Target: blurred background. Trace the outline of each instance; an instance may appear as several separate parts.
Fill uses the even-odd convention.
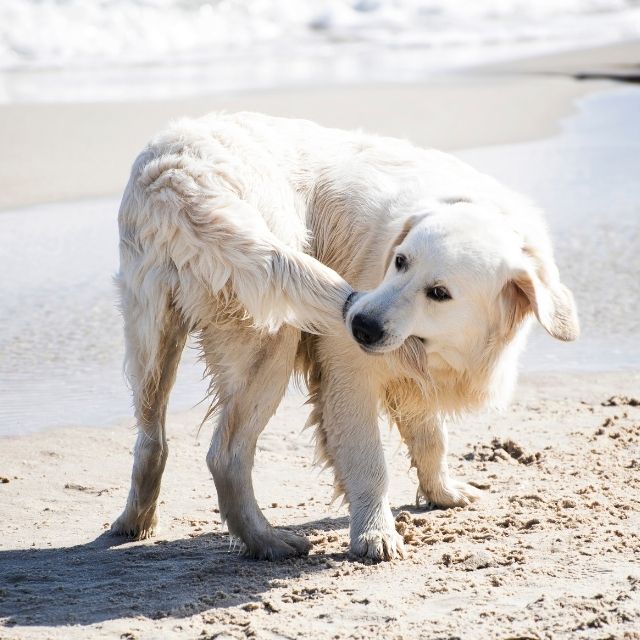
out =
[[[311,118],[329,126],[358,127],[450,151],[532,197],[546,209],[565,282],[574,289],[581,311],[584,338],[574,345],[559,345],[537,331],[522,363],[527,375],[556,371],[600,372],[640,369],[638,302],[640,291],[638,245],[640,182],[637,178],[640,149],[640,0],[254,0],[0,0],[0,6],[0,243],[0,435],[25,433],[56,426],[101,425],[130,414],[130,398],[120,371],[123,354],[122,331],[111,278],[117,267],[117,209],[131,163],[149,137],[173,117],[201,115],[209,111],[250,109],[276,115]],[[170,410],[187,409],[203,398],[206,386],[193,348],[188,348]]]
[[[640,2],[633,0],[357,0],[22,0],[3,0],[0,6],[0,100],[6,102],[77,101],[172,98],[248,89],[379,81],[405,82],[418,81],[429,75],[498,61],[573,48],[605,44],[640,37]]]

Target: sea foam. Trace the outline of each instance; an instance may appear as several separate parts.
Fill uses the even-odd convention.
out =
[[[0,5],[0,99],[65,99],[67,89],[71,99],[83,99],[83,91],[95,98],[154,97],[317,82],[417,80],[427,74],[471,65],[580,46],[590,46],[640,37],[640,3],[636,0],[489,0],[475,2],[467,0],[177,0],[1,0]],[[36,73],[26,81],[15,72]],[[59,73],[54,82],[45,75],[54,71]],[[137,75],[125,77],[131,69],[138,69]]]

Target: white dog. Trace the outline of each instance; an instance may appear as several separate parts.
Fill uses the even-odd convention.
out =
[[[180,121],[153,140],[136,160],[119,212],[121,265],[118,276],[127,345],[127,372],[132,387],[139,430],[128,503],[111,531],[143,538],[153,533],[161,478],[167,455],[165,417],[168,397],[187,334],[197,333],[211,378],[212,412],[220,414],[207,459],[216,485],[221,516],[253,557],[273,559],[309,552],[307,539],[270,526],[254,499],[251,474],[257,438],[279,404],[294,371],[304,374],[312,399],[319,457],[333,467],[337,493],[344,493],[350,509],[352,553],[381,560],[403,554],[386,494],[388,482],[377,417],[382,408],[400,430],[419,478],[418,495],[435,506],[461,506],[478,497],[478,490],[448,476],[445,417],[489,404],[504,404],[516,379],[516,360],[532,313],[551,335],[564,341],[577,338],[578,324],[572,295],[560,282],[545,227],[537,210],[522,198],[449,155],[388,138],[322,128],[312,123],[244,113]]]

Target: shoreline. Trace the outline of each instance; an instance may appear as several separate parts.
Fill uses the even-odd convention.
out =
[[[560,402],[567,397],[567,393],[583,399],[599,396],[614,395],[633,397],[640,388],[640,370],[630,366],[612,370],[603,369],[590,371],[560,370],[542,370],[520,371],[513,398],[505,411],[498,411],[488,408],[467,414],[454,422],[462,424],[466,422],[477,423],[491,415],[500,416],[514,406],[523,405],[533,399],[537,402]],[[51,427],[37,428],[21,433],[0,433],[0,443],[9,443],[32,439],[39,439],[43,436],[51,437],[55,442],[55,434],[72,432],[87,435],[96,431],[129,428],[135,434],[135,422],[132,414],[120,414],[96,423],[87,425],[72,421]],[[299,421],[298,430],[301,436],[305,430],[308,393],[304,390],[300,391],[296,385],[290,383],[281,403],[281,408],[271,420],[277,421],[281,409]],[[186,425],[192,423],[195,436],[206,410],[208,396],[204,395],[196,403],[181,409],[168,408],[167,421]],[[201,429],[211,429],[213,423],[208,420]]]
[[[556,343],[540,330],[534,331],[521,361],[524,374],[562,372],[569,376],[583,372],[636,372],[640,358],[636,337],[640,328],[630,307],[640,291],[637,279],[638,258],[633,249],[638,232],[636,203],[640,195],[634,173],[640,131],[634,116],[640,104],[640,91],[614,83],[603,83],[604,90],[570,101],[571,116],[559,121],[522,106],[517,100],[504,100],[505,96],[533,96],[542,110],[560,108],[562,100],[549,89],[559,85],[570,94],[577,84],[555,79],[551,83],[524,75],[514,84],[508,77],[501,80],[506,90],[496,95],[494,79],[487,84],[482,77],[466,78],[466,86],[444,83],[448,89],[440,93],[440,84],[429,88],[443,103],[454,93],[472,97],[455,101],[457,111],[445,109],[446,118],[464,123],[456,128],[442,127],[433,119],[389,119],[388,127],[405,127],[411,140],[428,135],[441,136],[444,148],[472,135],[511,136],[524,121],[530,128],[556,127],[558,134],[538,141],[465,149],[455,155],[533,199],[545,210],[564,281],[575,294],[583,327],[583,338],[572,346]],[[117,196],[89,197],[79,200],[33,205],[0,213],[0,250],[6,256],[5,279],[2,291],[6,301],[0,315],[4,330],[0,343],[0,381],[8,397],[0,414],[0,434],[40,432],[75,422],[80,425],[109,425],[114,417],[128,415],[131,403],[120,374],[124,348],[111,275],[117,268]],[[169,409],[178,412],[198,402],[204,387],[193,350],[187,349]],[[362,87],[339,96],[345,107],[332,113],[337,123],[361,116]],[[502,108],[518,116],[515,124],[480,109],[478,95],[502,101]],[[407,94],[398,90],[396,103],[383,98],[369,116],[379,119]],[[424,87],[406,87],[402,90],[423,95]],[[276,92],[266,97],[282,105],[282,96]],[[109,148],[112,155],[122,153],[115,140]],[[615,227],[611,223],[611,205],[617,213]],[[380,98],[379,89],[371,89],[371,99]],[[616,286],[612,287],[610,272],[616,273]],[[126,172],[128,162],[117,166]],[[592,258],[585,264],[584,252]]]
[[[450,150],[529,140],[550,135],[556,131],[558,121],[572,109],[573,102],[577,97],[606,86],[604,82],[582,83],[565,78],[495,77],[488,78],[471,76],[465,79],[451,78],[426,85],[388,85],[279,90],[170,102],[133,103],[0,105],[0,134],[5,142],[6,152],[15,162],[0,165],[0,184],[6,185],[0,194],[0,212],[30,205],[116,195],[124,190],[131,165],[148,140],[172,119],[180,117],[198,117],[212,111],[256,111],[274,115],[314,120],[326,126],[363,129],[380,134],[409,139],[418,145]],[[527,112],[512,109],[514,104],[527,104]],[[472,113],[466,105],[471,102],[475,105]],[[47,148],[46,156],[35,151]]]
[[[407,138],[417,144],[447,151],[539,139],[557,131],[559,120],[572,111],[575,98],[612,85],[608,80],[576,81],[572,73],[608,73],[640,59],[640,40],[626,43],[553,54],[427,78],[423,83],[334,86],[315,88],[288,88],[241,92],[173,101],[55,104],[0,104],[0,131],[6,156],[14,160],[0,165],[0,211],[34,204],[100,197],[120,193],[126,182],[130,165],[147,140],[171,119],[184,116],[196,117],[213,110],[253,110],[281,116],[309,118],[327,126],[364,129],[385,135]]]

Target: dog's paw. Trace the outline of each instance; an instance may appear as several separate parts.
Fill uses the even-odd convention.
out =
[[[358,557],[364,557],[379,561],[384,560],[390,560],[404,557],[404,546],[402,537],[395,530],[379,530],[375,529],[366,531],[356,536],[351,542],[351,553]]]
[[[142,540],[153,536],[157,525],[157,517],[155,513],[148,513],[141,516],[136,516],[125,510],[122,515],[115,520],[110,529],[110,533],[115,536],[122,536],[129,537],[135,540]]]
[[[428,510],[432,509],[441,508],[462,507],[466,506],[482,497],[482,492],[468,483],[450,479],[447,484],[443,484],[427,492],[421,487],[418,488],[416,495],[416,507]]]
[[[244,543],[244,554],[249,557],[256,559],[274,561],[299,556],[308,555],[311,548],[311,544],[306,537],[297,535],[285,530],[279,530],[270,527],[267,531],[263,532],[258,536],[252,536],[250,541]]]

